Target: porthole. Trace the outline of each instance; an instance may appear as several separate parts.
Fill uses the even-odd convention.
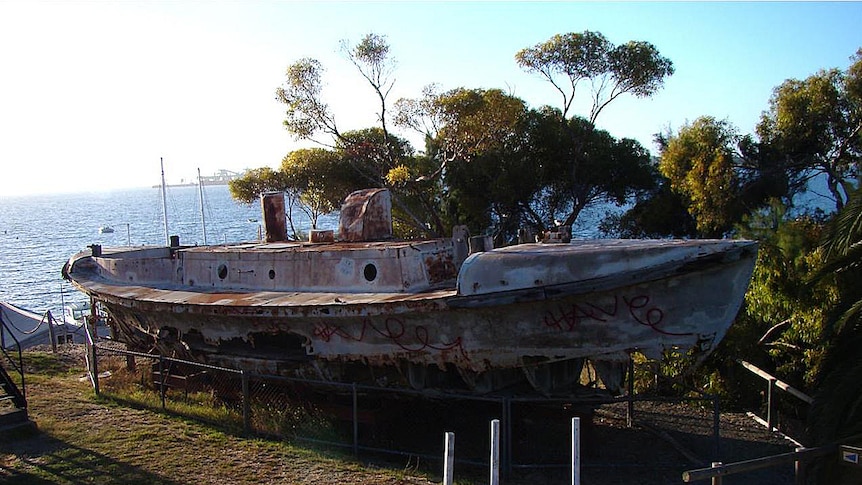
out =
[[[275,269],[270,269],[268,275],[270,280],[272,280],[274,279],[276,274],[274,270]]]
[[[368,282],[372,282],[376,279],[377,275],[377,269],[374,264],[368,263],[370,264],[366,264],[363,271],[364,277]]]
[[[226,264],[222,264],[218,266],[217,273],[219,278],[223,280],[227,277],[228,271]]]

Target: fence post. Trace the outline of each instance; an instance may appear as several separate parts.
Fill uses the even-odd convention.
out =
[[[512,441],[513,431],[511,401],[508,397],[503,397],[502,400],[503,409],[504,437],[504,454],[502,457],[504,476],[507,478],[511,476],[513,459]]]
[[[444,462],[444,468],[443,485],[453,485],[454,452],[454,444],[455,436],[454,432],[445,432],[445,439]]]
[[[248,375],[244,370],[240,370],[243,401],[243,423],[244,433],[248,435],[251,433],[251,425],[250,421],[251,417],[250,406],[250,401],[249,380]]]
[[[722,481],[722,477],[719,475],[717,475],[712,477],[711,482],[712,485],[721,485]],[[711,465],[713,468],[717,468],[721,466],[723,462],[712,462]]]
[[[490,485],[499,485],[500,452],[500,420],[496,419],[491,420],[490,433],[491,446],[490,455],[490,476],[489,481]]]
[[[352,399],[353,443],[353,451],[354,457],[358,457],[359,437],[359,426],[357,386],[356,382],[352,382]]]
[[[633,428],[633,421],[634,407],[633,403],[634,391],[634,362],[631,354],[629,354],[628,369],[628,381],[627,404],[627,428]]]
[[[86,335],[87,343],[86,347],[89,355],[91,376],[95,394],[98,396],[100,395],[100,386],[99,384],[97,356],[97,349],[94,338],[91,336],[89,327],[85,326],[84,330]]]
[[[50,340],[51,338],[52,353],[57,354],[57,341],[56,334],[54,326],[54,322],[53,315],[49,309],[46,313],[46,317],[48,325],[49,335]]]
[[[775,429],[775,400],[776,378],[771,376],[768,380],[767,397],[767,427],[770,432]]]
[[[571,458],[572,475],[571,485],[580,485],[581,481],[580,464],[580,417],[573,417],[571,423]]]
[[[794,463],[795,479],[795,485],[803,485],[806,483],[806,479],[805,466],[801,459],[797,459]],[[795,448],[795,452],[800,453],[805,450],[804,446]]]
[[[164,361],[164,357],[161,355],[159,355],[159,361],[160,391],[159,389],[160,395],[161,404],[163,411],[166,407],[166,379]]]
[[[720,459],[720,401],[718,395],[712,396],[713,402],[713,419],[714,451],[715,459]]]

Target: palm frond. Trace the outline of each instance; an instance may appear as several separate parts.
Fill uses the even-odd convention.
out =
[[[826,259],[830,260],[847,254],[855,245],[857,248],[862,240],[862,189],[857,189],[849,195],[849,199],[846,205],[836,216],[827,234],[823,244]]]

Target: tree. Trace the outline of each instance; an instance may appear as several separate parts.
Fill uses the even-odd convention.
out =
[[[862,255],[862,190],[857,188],[849,193],[848,202],[834,218],[827,230],[822,245],[826,261],[814,278],[815,282],[835,280],[838,287],[838,303],[827,322],[824,336],[826,351],[817,376],[815,396],[808,423],[808,430],[814,445],[820,445],[838,442],[857,445],[862,444],[862,360],[858,351],[862,343]],[[846,470],[834,459],[821,464],[819,474],[824,483],[847,483]]]
[[[741,209],[738,205],[739,184],[734,165],[734,145],[739,140],[735,128],[725,121],[718,121],[711,117],[702,117],[680,128],[677,134],[668,138],[659,163],[660,172],[670,181],[671,188],[682,197],[689,212],[694,219],[699,233],[709,237],[719,237],[726,233],[740,217]]]
[[[593,203],[604,202],[621,205],[640,192],[650,190],[654,187],[655,177],[649,154],[637,141],[629,139],[616,139],[606,131],[597,129],[586,119],[578,117],[567,119],[556,109],[543,109],[532,113],[533,119],[530,136],[530,150],[542,170],[543,181],[542,198],[548,211],[546,215],[548,221],[561,220],[566,225],[572,224],[583,209]]]
[[[322,88],[322,66],[319,61],[309,58],[303,58],[288,67],[286,71],[286,83],[276,89],[276,99],[287,106],[286,117],[283,123],[286,129],[299,140],[305,139],[312,140],[317,133],[322,132],[336,138],[340,136],[334,117],[326,103],[321,100]]]
[[[379,135],[373,129],[343,132],[338,127],[335,117],[323,99],[322,86],[323,67],[314,59],[301,59],[287,68],[285,84],[276,89],[276,99],[287,106],[284,126],[298,139],[310,140],[340,152],[346,161],[353,165],[353,171],[365,178],[365,187],[389,187],[392,195],[393,206],[399,210],[404,223],[420,233],[435,235],[443,227],[436,213],[433,200],[428,200],[428,183],[418,187],[410,187],[410,181],[403,176],[418,166],[409,160],[413,151],[407,142],[388,133],[387,98],[393,86],[394,61],[385,37],[371,33],[354,46],[345,40],[341,42],[341,50],[371,87],[378,98],[380,109],[378,113]],[[333,141],[327,143],[317,139],[318,135],[325,135]],[[427,212],[421,215],[414,213],[418,204]],[[428,216],[435,222],[429,226],[422,218]]]
[[[286,214],[292,238],[299,238],[300,232],[292,216],[294,207],[307,215],[313,229],[317,228],[317,221],[321,215],[332,212],[338,208],[345,195],[362,186],[355,173],[347,162],[335,152],[320,148],[295,150],[284,157],[280,169],[276,171],[267,167],[250,171],[240,178],[230,182],[229,187],[233,198],[244,203],[254,203],[264,192],[284,192],[286,196]]]
[[[855,60],[846,73],[837,69],[823,70],[803,80],[789,79],[776,88],[769,103],[769,110],[764,113],[757,127],[757,132],[761,140],[783,156],[784,162],[791,171],[808,177],[824,175],[838,211],[842,208],[854,186],[854,181],[859,175],[859,164],[862,157],[862,80],[862,48],[854,56]]]
[[[669,237],[678,238],[693,237],[697,235],[696,223],[687,209],[680,196],[670,188],[670,183],[665,179],[659,176],[654,189],[646,193],[631,208],[621,215],[607,217],[600,223],[600,230],[606,234],[611,234],[623,238],[664,238]]]
[[[594,123],[602,110],[613,100],[626,93],[639,97],[649,97],[662,87],[665,78],[674,73],[672,61],[660,55],[655,46],[644,41],[631,41],[619,46],[614,46],[601,33],[585,31],[581,33],[557,34],[545,42],[519,51],[515,57],[518,64],[527,71],[538,73],[552,84],[562,97],[562,114],[566,116],[576,95],[577,88],[581,81],[587,80],[591,82],[592,104],[588,121]]]

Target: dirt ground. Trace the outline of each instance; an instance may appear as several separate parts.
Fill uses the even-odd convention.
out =
[[[58,478],[38,483],[82,483],[107,460],[111,467],[101,472],[114,475],[116,480],[99,483],[169,483],[222,484],[258,483],[387,484],[439,484],[443,464],[410,457],[387,458],[360,456],[361,463],[323,458],[315,454],[297,454],[278,443],[220,433],[205,424],[191,422],[151,410],[109,406],[94,400],[86,382],[72,375],[29,386],[30,411],[35,421],[47,423],[46,431],[20,440],[0,440],[0,482],[27,483],[28,469],[46,468]],[[605,405],[582,417],[582,484],[602,485],[682,483],[682,472],[707,466],[714,461],[729,463],[792,451],[796,445],[775,433],[771,433],[744,414],[721,413],[718,449],[713,434],[713,411],[689,405],[644,402],[635,404],[634,427],[627,427],[625,404]],[[523,409],[514,415],[510,453],[514,464],[510,475],[504,477],[503,484],[569,483],[570,409]],[[725,484],[775,485],[793,483],[793,468],[791,464],[723,478]],[[446,416],[431,417],[418,413],[407,412],[405,433],[415,434],[429,430],[438,431],[442,444],[442,427],[452,423]],[[487,471],[484,467],[457,464],[455,470],[456,482],[486,483]],[[70,476],[69,468],[52,465],[52,460],[69,456],[84,463],[80,476]],[[456,458],[471,454],[470,436],[456,434]],[[83,439],[70,432],[52,432],[51,422],[63,421],[62,429],[83,429],[89,437]],[[170,438],[150,447],[145,437],[169,432]],[[464,416],[463,408],[438,408],[440,414]],[[77,354],[63,356],[69,365],[81,366]],[[541,466],[520,467],[518,463],[545,463]],[[483,447],[482,440],[477,440],[476,451]]]

